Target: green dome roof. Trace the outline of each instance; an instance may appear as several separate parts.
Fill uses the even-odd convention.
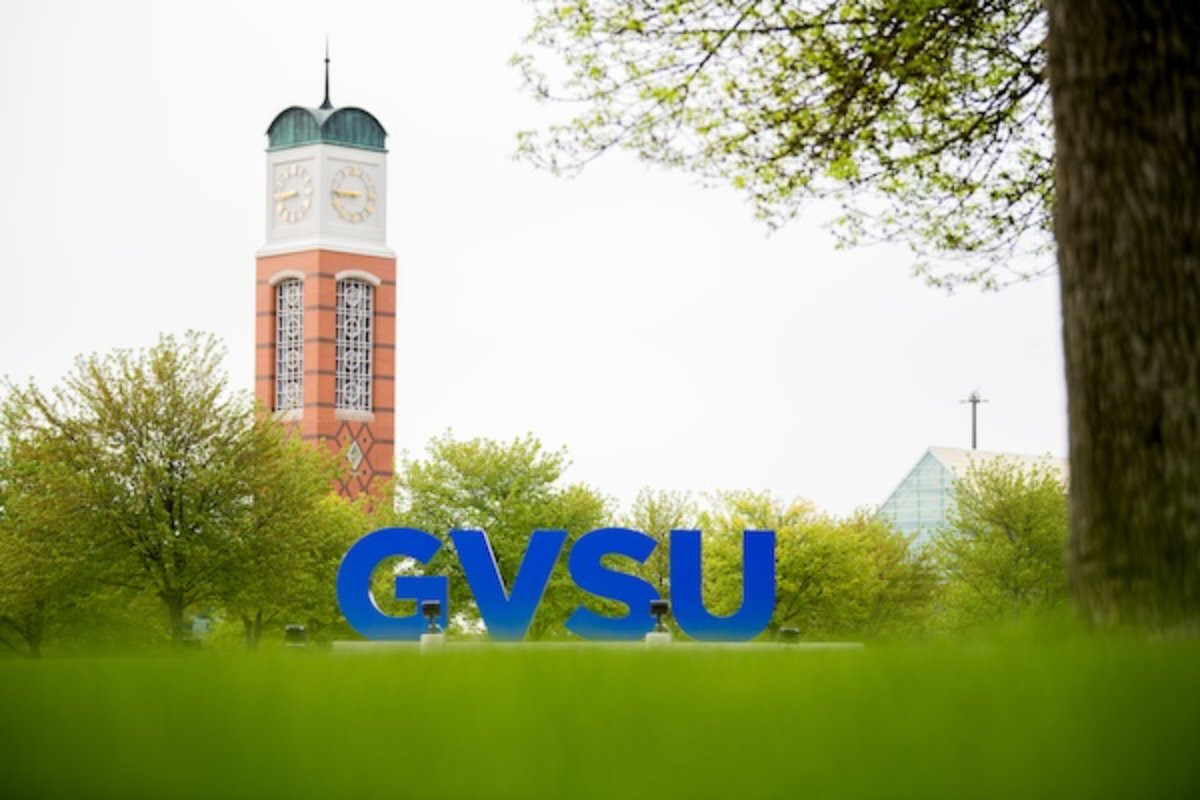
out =
[[[267,130],[269,139],[268,150],[277,150],[319,143],[327,143],[369,150],[385,152],[386,131],[375,117],[363,109],[355,107],[334,108],[324,104],[317,108],[294,106],[287,108],[274,118]]]

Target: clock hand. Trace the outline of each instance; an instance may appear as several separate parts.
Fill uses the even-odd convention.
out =
[[[351,190],[333,189],[333,193],[338,196],[343,197],[357,197],[361,195],[361,191]]]
[[[294,191],[278,192],[274,194],[274,199],[277,201],[281,201],[297,195],[297,191],[292,190]]]

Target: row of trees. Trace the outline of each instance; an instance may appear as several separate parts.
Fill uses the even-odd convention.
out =
[[[732,613],[741,602],[741,532],[766,528],[777,532],[777,607],[770,631],[792,626],[811,638],[879,636],[968,627],[1064,601],[1065,489],[1049,472],[1025,472],[999,461],[966,475],[948,528],[923,546],[868,512],[833,518],[802,502],[785,503],[763,492],[723,492],[700,503],[688,494],[643,490],[625,513],[592,487],[563,482],[567,453],[545,449],[532,435],[509,442],[437,436],[423,458],[402,461],[395,485],[396,503],[349,503],[331,491],[337,455],[307,444],[255,408],[249,398],[227,392],[216,341],[194,334],[180,340],[167,337],[148,350],[82,358],[63,386],[48,394],[33,386],[10,388],[0,408],[0,640],[9,650],[37,656],[47,640],[94,641],[99,632],[131,626],[182,644],[192,615],[206,611],[238,627],[248,648],[284,622],[302,621],[319,634],[348,635],[336,606],[333,582],[339,559],[358,535],[390,524],[421,528],[447,538],[447,545],[424,570],[449,576],[457,625],[473,629],[479,618],[446,534],[457,527],[487,531],[505,584],[512,585],[532,529],[566,529],[569,544],[587,531],[616,524],[642,530],[661,542],[647,562],[613,565],[639,574],[669,596],[668,537],[672,529],[699,529],[705,532],[705,594],[714,613]],[[531,627],[532,638],[565,637],[564,621],[581,603],[603,613],[622,613],[620,605],[584,594],[570,579],[562,558]],[[392,560],[377,568],[377,602],[397,613],[412,613],[388,597],[391,576],[415,565]]]
[[[332,454],[304,444],[254,408],[251,398],[226,391],[221,349],[213,338],[193,334],[180,341],[167,336],[142,354],[124,351],[80,359],[62,387],[48,394],[34,386],[10,387],[0,412],[0,639],[9,649],[36,655],[50,636],[91,639],[116,620],[136,624],[149,604],[158,604],[169,640],[179,645],[188,633],[190,613],[215,607],[242,625],[246,643],[254,648],[266,628],[286,615],[320,626],[334,624],[333,574],[342,552],[364,530],[364,512],[330,494],[334,465]]]
[[[396,508],[385,523],[418,527],[445,537],[446,545],[425,571],[451,576],[451,601],[461,627],[473,628],[479,619],[446,534],[452,528],[478,528],[488,532],[504,584],[512,586],[531,530],[538,528],[567,529],[567,548],[580,535],[601,526],[620,525],[646,532],[660,543],[644,565],[613,556],[613,566],[646,578],[664,598],[669,595],[668,536],[672,529],[701,529],[704,533],[705,597],[714,613],[732,613],[741,603],[741,534],[746,529],[773,529],[777,535],[777,603],[767,636],[784,627],[796,628],[807,638],[902,636],[966,630],[1064,606],[1067,600],[1066,553],[1067,531],[1066,488],[1055,473],[1037,466],[1030,471],[1000,459],[974,465],[958,484],[956,506],[943,529],[921,543],[895,529],[890,522],[864,510],[843,518],[823,514],[806,502],[784,502],[763,491],[720,492],[699,502],[690,494],[643,489],[624,513],[592,487],[561,482],[566,462],[563,451],[547,451],[531,436],[506,443],[483,439],[460,441],[447,434],[431,441],[426,458],[402,463]],[[621,613],[621,608],[582,594],[568,578],[564,557],[553,574],[529,634],[536,638],[565,636],[564,621],[580,603],[602,612]],[[395,564],[382,565],[376,598],[384,597]]]

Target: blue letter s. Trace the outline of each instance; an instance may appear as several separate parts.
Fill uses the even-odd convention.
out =
[[[580,538],[571,549],[568,561],[570,575],[579,588],[590,593],[626,604],[630,612],[622,617],[607,617],[583,607],[577,608],[565,624],[567,629],[579,636],[591,639],[632,640],[640,639],[655,626],[649,607],[650,601],[658,599],[658,593],[650,583],[638,577],[610,569],[601,563],[602,556],[609,554],[625,555],[640,563],[645,562],[657,544],[653,538],[642,532],[620,528],[607,528],[593,531]]]

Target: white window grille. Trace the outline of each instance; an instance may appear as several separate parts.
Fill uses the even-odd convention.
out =
[[[372,407],[371,387],[372,365],[371,361],[372,327],[372,286],[365,281],[347,278],[337,282],[336,353],[336,409],[370,411]]]
[[[301,280],[292,278],[281,281],[276,285],[276,336],[275,411],[300,409],[303,404],[303,349],[304,341],[303,318],[303,284]]]

